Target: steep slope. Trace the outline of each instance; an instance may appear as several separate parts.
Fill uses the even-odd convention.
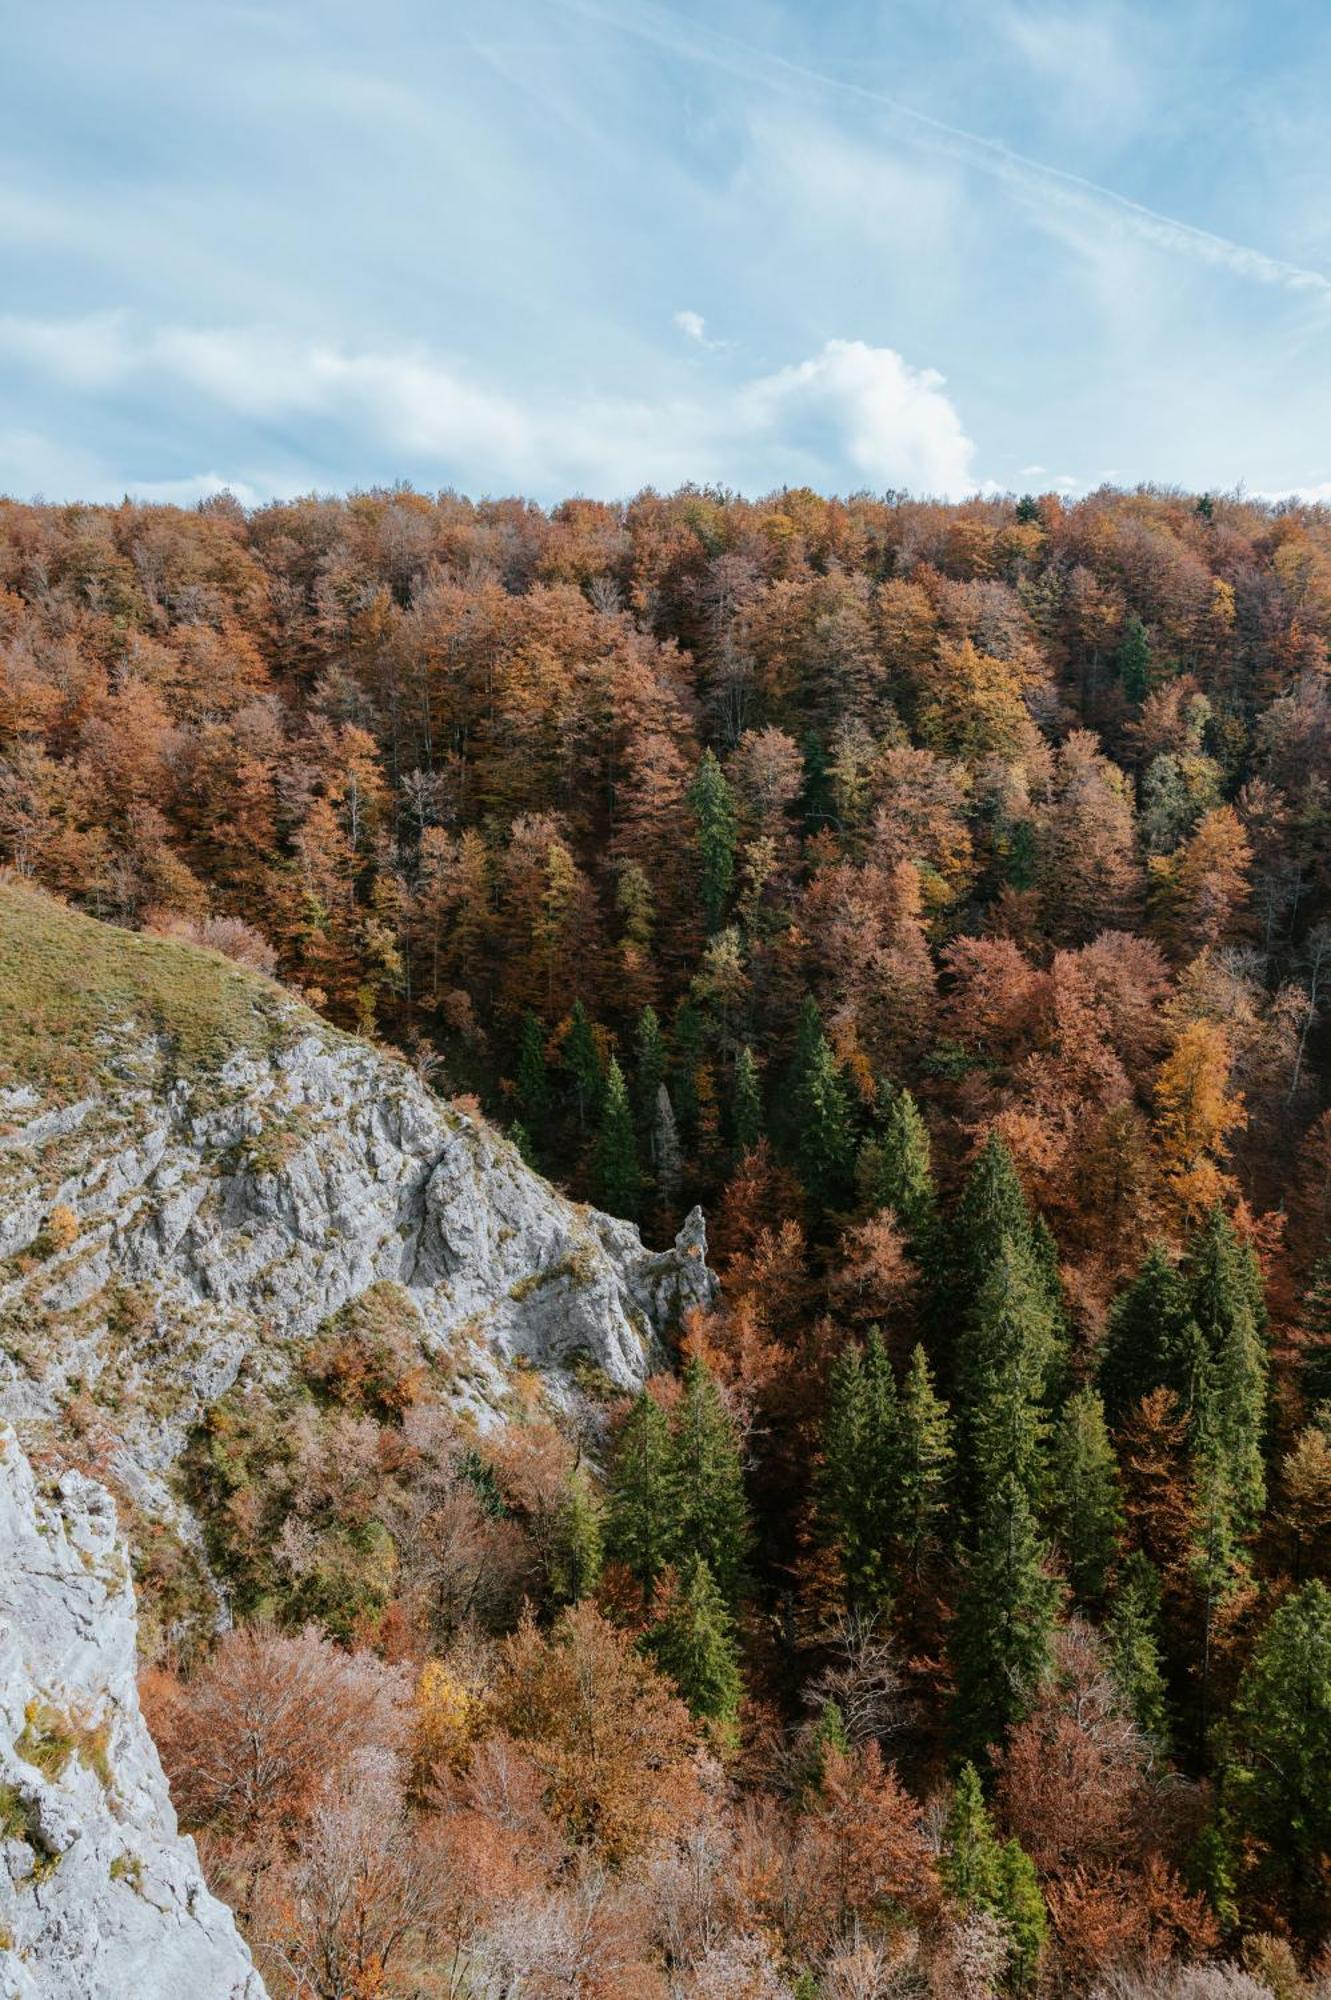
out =
[[[634,1227],[567,1201],[527,1168],[511,1144],[433,1095],[404,1062],[330,1028],[275,986],[211,952],[98,924],[37,893],[0,884],[0,1404],[25,1437],[50,1438],[75,1421],[97,1438],[103,1461],[143,1508],[169,1514],[176,1505],[166,1479],[194,1424],[246,1366],[280,1383],[304,1340],[349,1301],[386,1286],[454,1400],[485,1426],[501,1417],[515,1366],[540,1368],[556,1401],[588,1374],[624,1388],[641,1381],[657,1344],[689,1304],[712,1296],[700,1215],[691,1216],[673,1250],[649,1253]]]
[[[229,1912],[204,1885],[192,1842],[178,1835],[164,1775],[137,1703],[134,1594],[111,1500],[102,1488],[76,1472],[66,1472],[52,1498],[42,1498],[11,1428],[0,1424],[0,1972],[2,2000],[264,2000],[264,1988]]]

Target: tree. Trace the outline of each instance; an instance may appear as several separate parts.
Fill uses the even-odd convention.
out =
[[[896,1387],[888,1354],[878,1328],[873,1328],[863,1350],[852,1344],[845,1348],[831,1368],[823,1443],[822,1491],[824,1508],[841,1563],[850,1611],[881,1608],[890,1596],[891,1578],[889,1548],[899,1524],[900,1442]]]
[[[1263,1450],[1266,1416],[1268,1363],[1265,1336],[1266,1317],[1260,1268],[1251,1247],[1241,1242],[1228,1219],[1218,1207],[1211,1212],[1190,1248],[1187,1268],[1193,1313],[1205,1344],[1207,1364],[1203,1381],[1204,1419],[1214,1447],[1224,1460],[1226,1482],[1241,1526],[1251,1527],[1261,1515],[1266,1492]]]
[[[1321,1581],[1309,1581],[1273,1613],[1239,1685],[1228,1734],[1224,1796],[1226,1808],[1244,1840],[1258,1883],[1275,1883],[1288,1895],[1297,1934],[1315,1935],[1331,1914],[1331,1790],[1326,1783],[1331,1764],[1331,1593]]]
[[[1108,1572],[1114,1562],[1123,1525],[1116,1464],[1100,1398],[1091,1388],[1082,1388],[1068,1400],[1056,1426],[1051,1451],[1052,1518],[1065,1573],[1074,1595],[1085,1605],[1094,1605],[1103,1598]]]
[[[1049,1569],[1047,1551],[1038,1531],[1029,1495],[1019,1476],[1008,1471],[982,1491],[973,1545],[966,1558],[952,1644],[957,1693],[953,1728],[959,1744],[972,1755],[983,1756],[1024,1713],[1047,1669],[1060,1588]]]
[[[631,1404],[619,1430],[610,1464],[605,1538],[607,1555],[626,1566],[644,1589],[649,1591],[675,1552],[676,1538],[672,1512],[670,1424],[660,1403],[645,1389]]]
[[[1196,1020],[1182,1028],[1160,1071],[1155,1084],[1156,1138],[1166,1189],[1177,1210],[1191,1221],[1217,1205],[1231,1185],[1218,1163],[1226,1154],[1228,1133],[1247,1123],[1241,1097],[1228,1095],[1232,1055],[1224,1030],[1211,1021]]]
[[[743,1589],[750,1531],[739,1440],[716,1384],[705,1364],[695,1356],[687,1363],[672,1431],[668,1478],[673,1550],[702,1555],[727,1603],[733,1605]]]
[[[955,1906],[967,1914],[983,1912],[999,1920],[1009,1946],[1005,1983],[1011,1990],[1024,1991],[1034,1979],[1045,1944],[1047,1925],[1044,1901],[1032,1863],[1017,1841],[998,1838],[984,1800],[979,1775],[973,1763],[965,1762],[956,1782],[944,1827],[940,1873],[943,1889]]]
[[[1139,706],[1150,692],[1153,664],[1153,652],[1143,621],[1134,613],[1129,618],[1115,656],[1115,669],[1128,701]]]
[[[549,1108],[550,1095],[545,1053],[545,1037],[540,1023],[534,1014],[527,1012],[523,1017],[519,1034],[517,1070],[515,1084],[517,1100],[522,1112],[525,1129],[539,1146]]]
[[[996,1131],[991,1131],[967,1176],[957,1208],[953,1231],[953,1262],[957,1291],[963,1308],[972,1303],[993,1265],[1004,1239],[1023,1250],[1030,1250],[1030,1213],[1010,1152]]]
[[[686,800],[694,820],[701,875],[701,899],[708,930],[719,929],[732,886],[737,835],[737,817],[732,790],[712,750],[705,751]]]
[[[594,1183],[599,1204],[609,1213],[631,1219],[637,1212],[641,1181],[633,1119],[626,1084],[617,1059],[612,1056],[607,1073],[594,1164]]]
[[[670,1096],[665,1083],[658,1085],[655,1113],[651,1131],[651,1156],[660,1202],[668,1212],[678,1200],[683,1168],[682,1151]]]
[[[936,1395],[924,1348],[917,1343],[909,1359],[898,1402],[898,1489],[896,1505],[896,1532],[904,1569],[917,1577],[925,1556],[935,1541],[947,1504],[947,1491],[953,1460],[948,1405]]]
[[[732,1127],[736,1152],[741,1158],[755,1148],[763,1136],[764,1124],[760,1080],[751,1048],[746,1044],[740,1050],[735,1066],[732,1105]]]
[[[1043,1404],[1056,1350],[1053,1319],[1029,1249],[1005,1234],[998,1241],[991,1263],[962,1326],[956,1357],[957,1404],[968,1449],[971,1484],[976,1502],[982,1502],[986,1490],[1009,1475],[1020,1480],[1033,1504],[1041,1494],[1046,1423]]]
[[[725,1600],[704,1558],[695,1552],[685,1557],[678,1572],[667,1571],[658,1589],[652,1620],[643,1643],[674,1683],[694,1716],[720,1726],[723,1733],[734,1723],[743,1691],[733,1622]]]
[[[585,1132],[589,1119],[599,1106],[603,1084],[601,1059],[592,1025],[581,1000],[574,1002],[563,1050],[563,1062],[572,1085],[578,1128]]]
[[[1110,1664],[1115,1682],[1145,1741],[1161,1756],[1168,1752],[1170,1736],[1166,1687],[1161,1658],[1159,1630],[1162,1591],[1159,1574],[1145,1553],[1133,1550],[1124,1563],[1112,1591],[1107,1626]]]
[[[791,1112],[798,1169],[804,1189],[815,1200],[834,1207],[845,1190],[852,1156],[852,1139],[849,1104],[837,1061],[823,1031],[816,1007],[810,1003],[803,1016],[792,1081]]]
[[[869,1195],[872,1206],[891,1208],[918,1262],[928,1264],[934,1248],[938,1222],[936,1191],[931,1166],[929,1133],[914,1098],[907,1089],[894,1089],[889,1096]]]
[[[1200,1394],[1206,1354],[1202,1333],[1193,1315],[1190,1288],[1161,1243],[1153,1241],[1135,1278],[1111,1308],[1106,1339],[1099,1366],[1099,1379],[1108,1412],[1116,1422],[1157,1387],[1171,1390],[1184,1410],[1191,1410]]]
[[[649,1126],[656,1115],[659,1090],[666,1080],[667,1068],[667,1052],[658,1016],[654,1008],[649,1005],[643,1008],[639,1016],[635,1039],[634,1093],[638,1116],[643,1126]]]

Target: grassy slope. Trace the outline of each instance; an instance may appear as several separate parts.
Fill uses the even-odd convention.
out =
[[[65,1100],[96,1084],[120,1040],[114,1031],[132,1024],[138,1032],[158,1035],[170,1070],[194,1077],[213,1072],[239,1049],[271,1048],[306,1017],[277,986],[216,953],[168,939],[136,934],[89,918],[32,888],[0,881],[0,1088],[26,1083],[47,1096]]]

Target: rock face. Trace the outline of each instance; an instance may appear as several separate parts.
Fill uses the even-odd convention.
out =
[[[556,1401],[581,1377],[633,1388],[684,1309],[713,1295],[700,1214],[690,1217],[673,1250],[650,1253],[634,1227],[568,1201],[527,1167],[510,1143],[429,1091],[406,1063],[328,1027],[265,981],[184,945],[122,934],[61,909],[57,956],[62,965],[83,946],[117,956],[87,983],[118,984],[116,1006],[76,1025],[86,1047],[80,1062],[44,1045],[41,1059],[10,1063],[11,1087],[0,1090],[0,1408],[26,1436],[51,1436],[76,1400],[116,1478],[151,1512],[173,1508],[165,1477],[202,1412],[232,1384],[241,1365],[279,1380],[303,1339],[373,1284],[397,1287],[417,1313],[423,1352],[450,1375],[450,1394],[484,1426],[499,1420],[516,1365],[543,1370]],[[157,976],[163,952],[177,990],[221,991],[231,1045],[206,1064],[180,1060],[181,1020],[165,1031],[120,966],[133,948],[133,977]],[[63,1020],[86,999],[61,995]],[[0,893],[0,949],[8,906]]]
[[[109,1496],[94,1481],[67,1471],[52,1499],[42,1498],[11,1428],[0,1423],[0,1995],[5,2000],[262,2000],[266,1992],[228,1910],[207,1892],[191,1840],[180,1836],[158,1756],[139,1711],[135,1679],[135,1611],[128,1559]]]

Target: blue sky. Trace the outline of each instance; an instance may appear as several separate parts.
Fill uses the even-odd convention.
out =
[[[553,499],[575,490],[610,497],[693,478],[757,493],[787,482],[834,490],[1066,490],[1143,480],[1331,498],[1331,10],[1313,0],[820,0],[374,0],[277,0],[8,0],[0,30],[0,491],[51,498],[195,497],[228,484],[243,500],[396,481]]]

